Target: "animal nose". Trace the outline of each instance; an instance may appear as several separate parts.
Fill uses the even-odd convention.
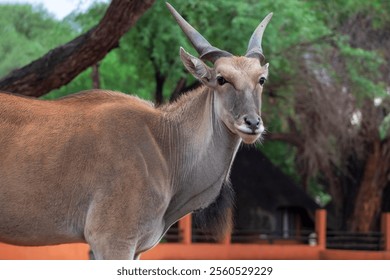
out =
[[[260,127],[260,121],[261,121],[260,117],[256,116],[255,116],[248,115],[244,116],[244,121],[247,126],[254,131]]]

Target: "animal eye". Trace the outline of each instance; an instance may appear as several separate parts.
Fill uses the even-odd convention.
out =
[[[265,77],[261,77],[259,80],[260,85],[263,85],[265,83],[266,79]]]
[[[221,85],[225,84],[227,82],[224,77],[220,76],[218,76],[217,79],[218,84]]]

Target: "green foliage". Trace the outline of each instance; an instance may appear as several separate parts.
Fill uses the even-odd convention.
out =
[[[390,11],[390,2],[388,1],[377,0],[373,1],[359,0],[340,0],[324,1],[318,0],[316,1],[308,1],[307,5],[310,5],[312,9],[316,11],[316,16],[322,20],[329,28],[334,29],[340,26],[351,18],[351,16],[362,12],[365,14],[371,14],[373,17],[375,27],[380,27],[384,25],[384,22],[389,20],[388,16],[389,16],[388,12]]]
[[[68,24],[58,21],[40,6],[20,5],[0,4],[0,51],[1,55],[0,66],[0,77],[5,75],[15,69],[23,66],[35,59],[39,58],[49,50],[73,38],[76,34]]]
[[[325,207],[327,204],[331,202],[332,198],[325,190],[327,188],[313,179],[309,181],[309,185],[308,192],[315,200],[321,207]]]
[[[387,94],[384,85],[379,82],[381,73],[378,71],[380,67],[384,62],[383,58],[381,57],[379,53],[358,48],[352,47],[348,42],[345,37],[341,37],[337,43],[343,57],[344,57],[346,64],[347,77],[349,78],[350,91],[361,101],[367,97],[373,98],[378,97],[385,97]]]
[[[264,36],[264,52],[271,62],[272,71],[270,79],[278,83],[285,73],[293,73],[295,70],[288,57],[282,54],[291,50],[290,46],[299,44],[302,40],[311,41],[329,32],[325,26],[320,24],[314,15],[302,1],[245,1],[241,2],[216,0],[218,1],[171,1],[175,8],[214,45],[236,54],[245,54],[247,43],[251,35],[261,19],[271,11],[277,11]],[[190,81],[194,81],[185,71],[178,54],[179,46],[183,46],[187,51],[196,54],[192,47],[166,8],[164,1],[157,1],[154,5],[121,40],[119,48],[111,52],[102,62],[101,73],[102,87],[121,90],[134,93],[148,99],[152,99],[155,88],[154,76],[157,71],[167,79],[164,88],[164,97],[168,99],[179,78],[185,77]],[[98,19],[102,17],[105,9],[105,4],[96,4],[86,14],[72,14],[67,20],[83,32],[96,24]],[[78,84],[81,80],[76,80],[58,92],[72,92],[75,87],[72,83]],[[104,74],[104,67],[111,68]],[[116,61],[115,65],[110,63]]]
[[[381,140],[383,140],[388,137],[389,137],[390,133],[390,114],[388,114],[383,120],[379,127],[379,135]]]

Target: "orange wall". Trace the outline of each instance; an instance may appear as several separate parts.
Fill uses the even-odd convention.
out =
[[[148,260],[181,259],[262,259],[287,260],[291,259],[306,260],[316,259],[329,260],[347,259],[354,260],[379,260],[383,259],[390,260],[390,251],[363,251],[341,250],[322,250],[319,246],[297,245],[283,245],[275,244],[271,245],[251,244],[232,244],[228,245],[222,244],[206,244],[161,244],[141,255],[141,259]],[[88,259],[89,246],[85,244],[70,244],[53,246],[33,247],[14,246],[0,243],[0,259],[15,260],[53,260],[57,259],[62,260],[84,260]]]
[[[346,260],[344,259],[351,260],[390,260],[390,251],[363,251],[341,250],[332,250],[328,249],[330,250],[325,250],[320,252],[319,259],[326,260]]]
[[[147,260],[180,259],[206,259],[210,260],[237,259],[313,259],[318,259],[319,252],[318,247],[312,247],[305,245],[266,245],[244,244],[232,244],[228,245],[220,244],[198,244],[187,245],[183,244],[161,244],[141,255],[141,259]]]
[[[0,260],[86,260],[89,258],[88,254],[89,246],[85,244],[68,244],[52,246],[33,247],[21,246],[16,246],[0,243]]]

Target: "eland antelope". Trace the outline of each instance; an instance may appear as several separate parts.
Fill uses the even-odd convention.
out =
[[[171,225],[185,215],[194,211],[204,225],[220,238],[231,229],[232,192],[228,182],[229,171],[240,143],[252,144],[260,138],[264,128],[261,116],[261,97],[264,83],[268,75],[268,64],[262,65],[263,55],[261,43],[264,30],[272,15],[268,15],[254,31],[245,56],[236,56],[212,46],[207,40],[182,18],[172,6],[167,4],[168,8],[185,34],[199,54],[199,59],[180,48],[180,57],[187,70],[203,84],[199,88],[182,96],[177,102],[159,107],[133,96],[106,90],[88,90],[53,101],[36,100],[5,93],[0,93],[0,241],[12,244],[37,246],[87,241],[97,259],[133,259],[157,244]],[[210,68],[204,61],[209,61],[214,65]]]

